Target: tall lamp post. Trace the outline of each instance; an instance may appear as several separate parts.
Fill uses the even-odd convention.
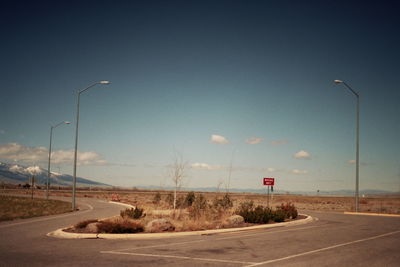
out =
[[[75,205],[75,201],[76,183],[76,179],[77,159],[78,137],[79,117],[79,116],[80,94],[84,92],[90,88],[100,84],[101,85],[107,85],[111,83],[108,81],[100,81],[92,84],[83,89],[77,91],[77,107],[76,116],[77,114],[76,121],[76,126],[75,141],[74,162],[73,178],[72,195],[72,211],[75,211],[76,206]]]
[[[342,84],[348,89],[355,95],[357,100],[356,111],[356,176],[355,195],[355,211],[359,213],[359,94],[352,89],[347,83],[341,80],[335,80],[333,81],[337,84]]]
[[[49,191],[50,179],[51,171],[50,167],[51,161],[51,157],[52,139],[52,135],[53,129],[61,125],[68,124],[70,124],[71,123],[67,121],[63,121],[56,125],[50,127],[50,142],[49,147],[48,164],[48,173],[46,189],[46,199],[49,199]]]

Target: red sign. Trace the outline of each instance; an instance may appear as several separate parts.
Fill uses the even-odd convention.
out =
[[[269,186],[274,186],[274,178],[263,178],[263,184]]]

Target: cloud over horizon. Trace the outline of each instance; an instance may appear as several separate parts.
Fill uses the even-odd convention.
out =
[[[196,170],[221,171],[219,170],[229,170],[230,168],[229,166],[219,165],[214,165],[202,162],[195,162],[195,163],[188,164],[190,168]],[[266,168],[256,167],[236,166],[232,166],[230,171],[237,172],[245,172],[249,171],[254,172],[270,172],[268,173],[276,172],[280,172],[281,170],[279,169],[270,167]]]
[[[212,134],[211,137],[210,141],[211,143],[220,144],[227,144],[229,143],[228,139],[227,139],[223,136]]]
[[[36,163],[44,163],[48,161],[48,149],[44,147],[27,147],[22,145],[18,143],[9,143],[5,144],[0,144],[0,159],[4,159],[11,160],[15,162],[24,162],[29,164]],[[77,165],[107,165],[107,161],[102,158],[98,153],[94,152],[82,152],[78,151],[77,155],[78,159]],[[71,163],[74,158],[74,150],[59,150],[51,152],[51,161],[56,164]]]
[[[225,169],[225,167],[221,165],[212,165],[205,163],[199,163],[198,162],[190,164],[190,168],[197,170],[206,170],[210,171],[217,170],[221,170]]]
[[[248,144],[258,144],[262,142],[263,140],[263,138],[253,137],[247,139],[244,141]]]
[[[286,144],[289,142],[286,140],[277,140],[273,141],[269,144],[274,145],[281,145]]]
[[[303,174],[308,174],[309,172],[308,170],[304,170],[294,169],[290,171],[292,174],[300,175]]]
[[[302,150],[298,152],[293,155],[294,158],[299,159],[309,159],[311,158],[311,154],[310,153],[303,150]]]

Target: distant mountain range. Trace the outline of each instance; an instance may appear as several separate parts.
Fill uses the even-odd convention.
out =
[[[48,175],[46,170],[41,168],[37,166],[25,166],[13,164],[9,164],[0,162],[0,181],[17,184],[24,184],[28,182],[30,178],[35,177],[35,184],[46,184]],[[71,175],[61,174],[56,173],[52,172],[50,179],[50,185],[65,186],[71,186],[73,178]],[[94,181],[87,179],[77,177],[76,182],[77,186],[111,186],[106,184]]]
[[[0,162],[0,181],[16,184],[24,184],[28,182],[30,178],[34,175],[36,184],[46,184],[47,178],[47,170],[41,168],[37,166],[25,166],[13,164],[9,164]],[[335,196],[349,196],[354,195],[354,190],[344,190],[322,191],[317,192],[315,191],[298,191],[274,190],[274,194],[285,194],[308,195]],[[50,180],[50,185],[63,186],[71,186],[73,177],[69,175],[52,172]],[[107,184],[101,183],[87,179],[77,177],[77,186],[84,187],[92,186],[105,187],[113,186]],[[359,195],[387,195],[400,194],[400,192],[397,192],[381,190],[367,189],[369,190],[360,190]],[[215,187],[208,187],[204,188],[198,187],[188,187],[180,189],[186,191],[209,192],[215,192],[219,190]],[[266,189],[243,189],[231,188],[230,192],[240,193],[243,192],[261,194],[266,194]],[[136,186],[136,188],[148,190],[174,190],[174,187],[146,186]],[[220,188],[220,192],[225,192],[225,188]]]

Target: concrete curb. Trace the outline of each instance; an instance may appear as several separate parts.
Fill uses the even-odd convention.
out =
[[[119,202],[113,201],[108,201],[108,203],[110,203],[119,205],[124,206],[128,208],[135,208],[135,206],[132,206],[132,205]]]
[[[368,213],[352,212],[344,212],[344,214],[353,215],[361,215],[376,216],[393,217],[400,217],[400,215],[396,214],[390,214],[374,213]]]
[[[62,231],[65,229],[59,229],[55,231],[48,233],[47,236],[69,239],[95,239],[99,238],[104,239],[134,239],[139,240],[144,239],[167,238],[190,236],[209,235],[221,233],[235,232],[253,230],[270,228],[281,227],[285,227],[299,225],[311,222],[315,219],[309,215],[301,214],[307,218],[288,222],[269,224],[260,225],[247,227],[235,228],[220,229],[206,230],[197,231],[179,232],[155,233],[146,233],[124,234],[109,234],[73,233]]]

